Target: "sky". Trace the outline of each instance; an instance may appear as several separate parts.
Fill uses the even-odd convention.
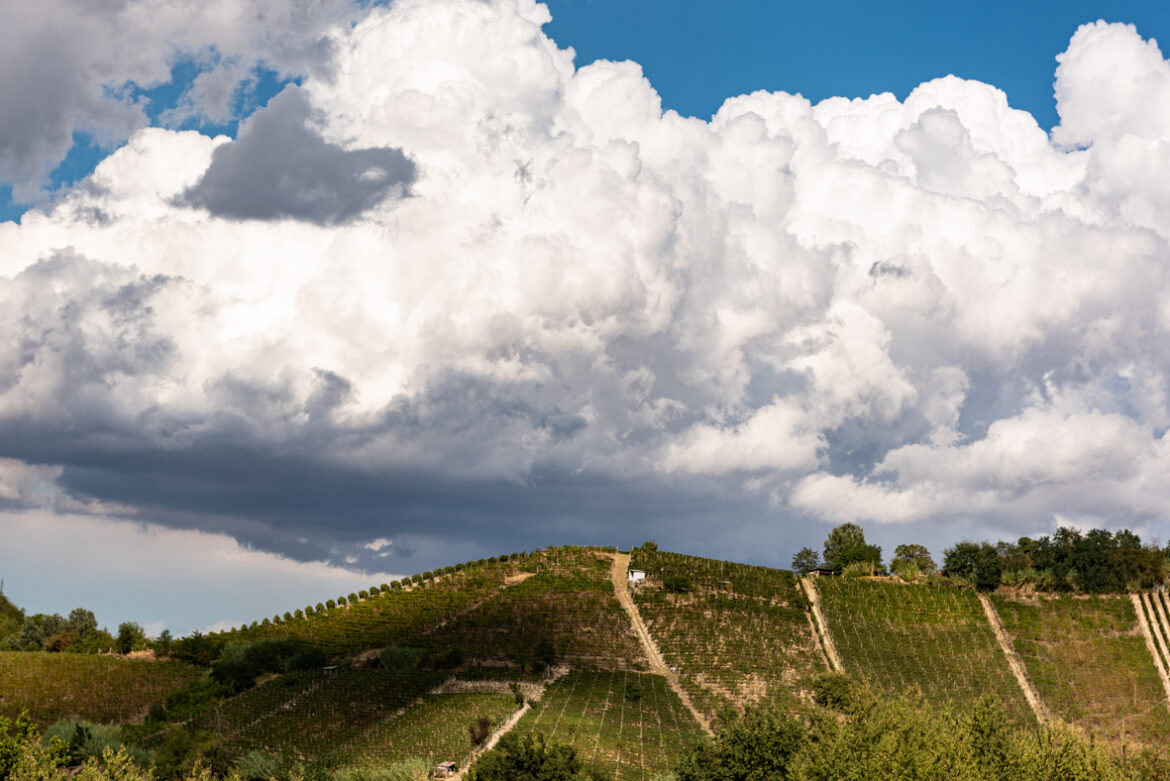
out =
[[[1165,543],[1170,512],[1170,352],[1170,65],[1157,42],[1170,36],[1165,3],[814,4],[746,2],[712,12],[709,4],[591,0],[397,0],[391,4],[336,0],[54,0],[19,6],[0,37],[0,295],[0,573],[5,594],[34,613],[89,607],[110,627],[126,619],[180,633],[250,621],[445,564],[559,543],[632,546],[651,538],[667,549],[782,567],[840,522],[858,522],[887,553],[907,541],[941,552],[956,541],[1047,534],[1059,526],[1126,528]]]

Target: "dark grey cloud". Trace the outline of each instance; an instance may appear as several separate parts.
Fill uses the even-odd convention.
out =
[[[333,25],[349,25],[364,9],[352,0],[256,0],[237,4],[191,3],[186,0],[158,0],[145,13],[141,3],[128,0],[43,0],[5,4],[4,24],[0,26],[0,71],[6,75],[0,94],[0,183],[13,184],[16,199],[31,202],[44,198],[49,173],[67,156],[75,132],[91,133],[102,144],[114,146],[148,123],[147,100],[134,98],[135,88],[149,89],[171,81],[173,64],[181,60],[209,70],[196,80],[162,118],[176,121],[198,116],[223,123],[233,118],[227,99],[239,89],[249,90],[257,66],[275,70],[283,77],[311,76],[329,78],[334,71],[335,45],[329,33]]]
[[[300,88],[290,85],[242,125],[238,139],[216,149],[210,166],[202,178],[179,199],[182,204],[208,209],[213,215],[238,220],[273,220],[289,218],[330,226],[350,221],[388,197],[404,197],[416,176],[416,165],[398,148],[374,148],[347,150],[324,139],[310,127],[312,109]]]

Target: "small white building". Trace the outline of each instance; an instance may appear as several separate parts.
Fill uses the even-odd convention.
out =
[[[646,578],[646,574],[644,571],[636,570],[630,570],[628,573],[628,581],[631,586],[636,586],[644,582]]]

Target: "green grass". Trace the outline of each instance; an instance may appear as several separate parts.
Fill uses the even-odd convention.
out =
[[[939,585],[910,585],[892,581],[837,577],[816,578],[828,627],[848,674],[869,681],[883,691],[894,693],[917,687],[931,704],[970,703],[987,693],[998,697],[1018,724],[1035,724],[1035,719],[1002,652],[974,591]]]
[[[429,766],[445,761],[453,761],[462,768],[474,746],[471,742],[468,728],[477,717],[485,717],[491,720],[493,730],[518,708],[512,694],[475,693],[430,695],[398,717],[380,722],[338,752],[338,760],[349,766],[383,770],[403,760],[419,757],[426,759]]]
[[[825,670],[805,613],[806,600],[791,572],[661,552],[647,552],[635,550],[630,567],[648,572],[648,582],[634,590],[634,599],[666,662],[680,670],[680,681],[696,708],[711,718],[728,708],[740,709],[749,705],[772,705],[792,710],[799,707],[801,693],[814,675]],[[670,594],[660,587],[666,577],[683,576],[691,580],[691,593]]]
[[[154,661],[107,656],[35,652],[0,652],[0,715],[11,718],[26,710],[33,721],[43,727],[61,718],[71,717],[107,724],[136,721],[144,717],[149,707],[200,675],[203,671],[176,662]]]
[[[549,741],[573,746],[584,761],[612,775],[615,781],[648,781],[666,772],[682,753],[702,735],[700,728],[661,676],[624,671],[581,671],[570,673],[551,685],[533,710],[523,717],[515,729],[520,735],[541,731]]]
[[[1023,601],[996,594],[991,599],[1043,702],[1053,714],[1106,740],[1163,746],[1170,737],[1170,715],[1161,683],[1139,628],[1129,596],[1109,596],[1082,598],[1059,596]]]

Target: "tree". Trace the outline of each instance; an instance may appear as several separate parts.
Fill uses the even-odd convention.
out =
[[[471,781],[579,781],[593,780],[600,781],[606,777],[595,770],[586,770],[575,749],[569,746],[557,744],[548,744],[542,734],[538,732],[521,737],[513,731],[503,736],[495,749],[482,757],[477,763],[471,775]]]
[[[804,547],[796,554],[792,557],[792,568],[802,576],[807,574],[820,566],[819,556],[816,551],[808,547]]]
[[[120,653],[125,654],[146,647],[146,636],[144,631],[141,626],[134,622],[124,622],[119,625],[117,639],[117,648]]]
[[[758,779],[789,779],[787,770],[790,760],[807,742],[806,730],[796,718],[779,710],[749,709],[744,716],[724,727],[716,738],[699,744],[683,759],[677,768],[678,781],[754,781]]]
[[[903,567],[912,566],[924,573],[930,573],[936,570],[937,566],[924,546],[916,544],[904,544],[896,547],[894,557],[890,563],[890,569],[896,571]]]
[[[866,544],[863,530],[857,524],[845,523],[833,529],[824,543],[824,559],[825,565],[839,572],[850,564],[857,562],[872,562],[877,568],[881,568],[881,547]]]
[[[943,574],[949,577],[960,577],[970,582],[979,590],[992,590],[999,586],[1002,579],[1002,565],[996,548],[987,542],[979,543],[964,541],[944,551],[944,565]]]

